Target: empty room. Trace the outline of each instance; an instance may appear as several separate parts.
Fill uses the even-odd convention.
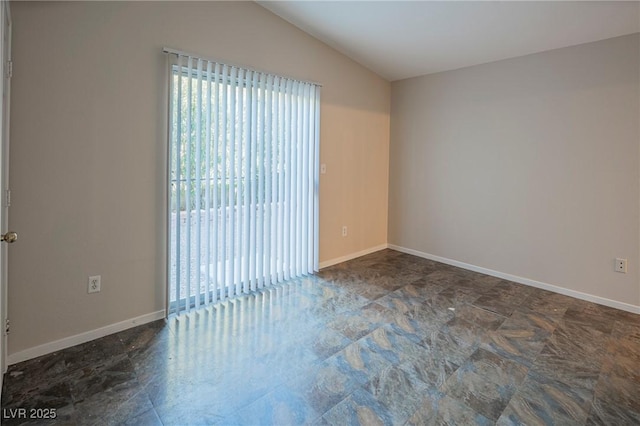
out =
[[[0,348],[2,425],[23,425],[638,425],[640,420],[640,1],[236,1],[2,1],[0,9],[1,116],[0,183]]]

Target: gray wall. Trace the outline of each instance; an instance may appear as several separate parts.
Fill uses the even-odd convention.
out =
[[[425,253],[635,306],[640,306],[639,262],[639,197],[640,37],[636,34],[392,83],[389,207],[389,243]],[[628,274],[613,272],[615,257],[628,258]]]

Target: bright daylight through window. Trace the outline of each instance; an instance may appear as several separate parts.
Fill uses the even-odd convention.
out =
[[[318,205],[319,97],[320,87],[314,84],[208,61],[180,54],[172,54],[169,109],[169,225],[169,293],[170,309],[173,313],[205,305],[318,270]]]

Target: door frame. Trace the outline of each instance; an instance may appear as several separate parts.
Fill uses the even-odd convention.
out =
[[[8,209],[10,202],[9,191],[9,140],[10,134],[9,130],[10,116],[10,83],[12,70],[11,55],[11,18],[9,1],[3,0],[0,9],[0,71],[2,75],[0,79],[0,92],[2,100],[0,104],[0,135],[1,139],[0,158],[0,232],[5,233],[8,228]],[[7,369],[8,302],[8,267],[7,244],[0,244],[0,331],[1,335],[0,342],[0,393],[1,389],[3,376]]]

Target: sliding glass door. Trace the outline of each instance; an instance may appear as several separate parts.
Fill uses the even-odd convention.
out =
[[[178,312],[257,290],[281,281],[318,270],[318,207],[319,87],[313,84],[204,60],[187,55],[173,54],[170,79],[168,215],[169,247],[169,298],[171,311]]]

